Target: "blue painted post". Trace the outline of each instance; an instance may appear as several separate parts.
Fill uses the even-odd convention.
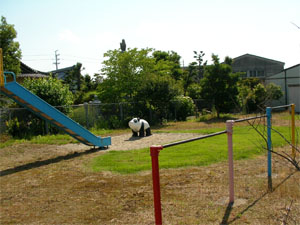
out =
[[[272,109],[271,107],[267,107],[266,109],[267,121],[267,138],[268,156],[268,187],[269,191],[272,191],[272,170],[271,153],[272,147],[271,134],[271,130],[272,126],[271,121],[272,116],[271,111],[272,113]]]

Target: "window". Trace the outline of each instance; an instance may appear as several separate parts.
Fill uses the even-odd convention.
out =
[[[260,77],[264,77],[264,71],[262,69],[261,71],[257,71],[257,76]]]
[[[250,77],[256,77],[257,76],[256,72],[258,71],[252,70],[248,71],[250,72]]]

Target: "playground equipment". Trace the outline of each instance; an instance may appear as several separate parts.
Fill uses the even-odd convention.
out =
[[[271,113],[272,111],[272,107],[267,107],[266,114],[259,116],[235,120],[230,120],[226,121],[226,130],[203,136],[181,141],[169,144],[163,145],[155,145],[150,147],[150,152],[152,163],[153,194],[154,196],[154,205],[155,221],[156,225],[162,225],[161,201],[160,188],[159,163],[158,158],[160,151],[166,148],[202,139],[208,138],[227,133],[228,153],[229,184],[229,203],[232,204],[234,203],[234,184],[233,151],[233,140],[232,142],[233,127],[234,123],[252,120],[255,119],[267,117],[267,134],[268,156],[268,166],[267,164],[268,172],[268,188],[270,192],[272,189],[272,163],[271,159],[272,147],[271,135],[272,131],[272,125],[271,121],[272,117]],[[294,160],[296,156],[295,135],[295,104],[273,107],[273,109],[291,107],[291,118],[292,126],[291,124],[292,142],[292,156]]]
[[[0,49],[0,92],[12,99],[19,104],[23,106],[41,118],[51,123],[82,143],[89,146],[104,147],[111,145],[111,137],[106,137],[102,138],[98,136],[96,136],[86,129],[46,102],[37,96],[35,95],[18,83],[16,81],[16,75],[12,72],[3,72],[3,66],[2,49]],[[7,76],[11,76],[13,81],[8,81]]]

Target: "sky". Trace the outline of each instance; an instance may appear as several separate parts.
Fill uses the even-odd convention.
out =
[[[120,48],[120,43],[124,38],[128,48],[152,48],[163,51],[176,51],[181,57],[181,64],[186,66],[193,61],[194,51],[204,51],[205,55],[204,59],[211,63],[211,54],[217,54],[222,61],[227,56],[234,58],[247,53],[283,62],[287,68],[300,63],[300,27],[300,0],[160,0],[40,0],[0,0],[0,15],[5,17],[9,24],[14,24],[22,53],[22,62],[34,69],[46,72],[55,70],[55,50],[59,55],[59,68],[69,67],[79,62],[83,64],[84,69],[81,73],[92,75],[100,72],[104,58],[103,54],[109,50]]]

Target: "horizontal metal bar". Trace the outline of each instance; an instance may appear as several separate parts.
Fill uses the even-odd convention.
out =
[[[161,146],[164,148],[170,147],[181,144],[190,142],[198,140],[207,138],[223,134],[227,132],[225,129],[224,131],[222,131],[206,135],[203,136],[190,139],[181,141],[168,144]]]
[[[260,118],[266,117],[266,115],[261,115],[263,116],[258,116],[246,118],[242,119],[234,120],[234,122],[241,122],[255,119]]]
[[[286,108],[291,106],[291,104],[287,105],[285,105],[273,107],[270,107],[273,109]]]

